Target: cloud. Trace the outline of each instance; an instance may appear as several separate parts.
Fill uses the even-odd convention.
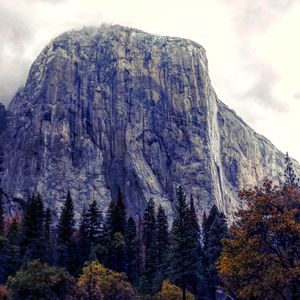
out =
[[[5,5],[5,2],[0,2],[0,41],[1,45],[0,50],[0,99],[6,103],[7,103],[20,85],[24,83],[26,75],[26,71],[30,63],[30,61],[23,55],[27,46],[31,41],[34,33],[26,21],[26,16],[24,16],[15,11],[13,7],[9,5]]]
[[[247,99],[251,101],[254,101],[264,106],[270,110],[274,110],[282,112],[288,110],[287,106],[278,99],[274,94],[274,90],[279,81],[280,77],[278,73],[273,69],[271,65],[268,64],[263,61],[257,61],[248,66],[249,72],[253,72],[254,76],[254,83],[244,93],[240,95],[242,99]]]
[[[231,5],[233,18],[236,25],[236,31],[242,36],[258,32],[262,32],[267,30],[271,24],[275,22],[283,13],[287,13],[292,7],[296,2],[296,0],[263,0],[259,1],[245,0],[242,1],[238,0],[221,0],[224,5]]]
[[[254,129],[268,137],[280,148],[297,154],[300,160],[300,142],[298,146],[296,139],[290,138],[283,132],[289,132],[296,137],[300,110],[299,92],[300,46],[297,40],[300,16],[300,3],[296,0],[188,0],[181,2],[154,0],[150,3],[146,0],[0,0],[0,100],[7,104],[20,86],[24,85],[30,65],[47,43],[56,36],[67,30],[91,25],[98,26],[104,23],[115,23],[135,27],[156,34],[178,36],[192,39],[204,46],[207,51],[211,81],[221,100],[231,107]],[[284,121],[278,123],[279,118]],[[284,133],[284,138],[279,135]]]

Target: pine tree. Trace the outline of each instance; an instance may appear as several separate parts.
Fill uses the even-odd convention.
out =
[[[157,247],[157,261],[159,272],[164,273],[167,262],[167,256],[169,244],[169,243],[168,220],[165,211],[161,205],[159,205],[158,208],[156,220],[156,235],[157,243],[156,241]]]
[[[44,229],[45,233],[45,238],[46,256],[47,257],[46,261],[51,264],[53,261],[53,256],[52,232],[52,213],[50,208],[49,207],[46,209],[45,218],[45,222]]]
[[[200,292],[202,280],[201,280],[204,274],[203,267],[203,254],[201,244],[201,234],[200,227],[198,222],[198,218],[196,213],[193,196],[191,194],[190,198],[189,215],[189,219],[191,223],[192,232],[193,240],[197,244],[198,264],[199,270],[195,274],[191,276],[190,281],[190,282],[192,289],[192,293],[195,295],[199,294]]]
[[[295,173],[294,171],[293,164],[288,154],[289,153],[286,153],[285,160],[285,164],[286,166],[284,174],[285,180],[285,185],[288,186],[299,186],[299,178],[297,178]]]
[[[124,198],[122,193],[119,189],[118,194],[117,200],[116,202],[114,214],[115,218],[115,224],[114,233],[118,232],[122,234],[123,236],[125,235],[126,227],[126,211],[125,207]]]
[[[160,290],[162,283],[166,276],[167,263],[167,259],[169,243],[168,220],[165,211],[160,204],[158,207],[156,218],[156,258],[157,256],[156,265],[156,272],[155,277],[152,284],[153,288],[153,292],[156,292]]]
[[[19,236],[19,221],[17,217],[15,216],[12,221],[8,228],[7,235],[6,237],[8,241],[7,255],[8,254],[6,262],[7,271],[7,275],[11,275],[15,273],[20,266],[21,262],[20,257]]]
[[[112,200],[109,206],[106,216],[105,227],[106,235],[105,232],[102,238],[102,242],[104,246],[101,250],[105,249],[106,254],[104,260],[106,266],[118,272],[125,272],[126,267],[125,262],[125,243],[126,221],[126,209],[124,199],[122,194],[120,190],[118,192],[117,202]]]
[[[21,232],[20,251],[23,261],[27,261],[35,259],[45,260],[45,251],[44,228],[44,207],[42,199],[38,193],[37,195],[33,194],[28,200],[25,209],[21,227]]]
[[[62,208],[62,211],[59,220],[57,230],[57,261],[59,265],[66,268],[70,271],[72,271],[73,255],[74,243],[72,237],[73,237],[75,220],[74,222],[74,206],[73,201],[71,197],[70,191],[68,191],[67,197],[65,202]]]
[[[132,217],[128,218],[127,227],[125,238],[126,246],[126,253],[127,257],[126,266],[126,270],[128,278],[131,283],[136,283],[137,278],[138,274],[138,242],[137,232],[136,225]]]
[[[144,213],[143,224],[143,232],[144,252],[145,258],[144,275],[147,279],[151,288],[152,289],[147,292],[151,294],[153,293],[153,279],[155,278],[157,267],[157,246],[156,241],[157,243],[156,230],[156,222],[155,205],[153,200],[151,199],[148,203]]]
[[[177,190],[177,202],[174,211],[174,219],[170,236],[169,271],[169,279],[181,288],[183,292],[182,299],[186,300],[186,290],[187,290],[190,278],[199,278],[200,262],[198,250],[198,241],[195,237],[194,233],[194,229],[191,221],[189,208],[186,202],[186,196],[181,186]]]
[[[94,200],[90,205],[86,216],[88,225],[89,237],[89,244],[90,252],[94,250],[92,249],[96,246],[100,239],[101,233],[102,219],[102,215],[99,209],[98,210],[97,202]]]
[[[9,241],[11,245],[18,245],[19,231],[19,222],[17,217],[14,217],[11,223],[8,228],[7,234],[7,238]]]
[[[214,204],[206,220],[206,224],[203,225],[206,231],[206,238],[204,244],[204,254],[205,270],[208,282],[208,288],[211,299],[215,299],[216,295],[215,293],[217,285],[220,284],[220,281],[216,267],[216,263],[220,255],[222,248],[221,240],[226,237],[227,233],[227,224],[226,219],[223,213],[220,212]]]
[[[79,227],[79,245],[80,255],[80,259],[82,266],[85,262],[89,261],[90,255],[90,250],[89,231],[89,221],[88,221],[86,209],[84,207],[81,217],[81,219]]]
[[[3,200],[3,191],[4,190],[0,189],[0,236],[4,236],[4,217]]]

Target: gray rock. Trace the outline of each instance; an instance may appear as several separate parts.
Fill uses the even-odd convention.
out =
[[[11,197],[24,198],[32,191],[40,191],[49,207],[59,210],[69,188],[73,196],[78,217],[84,205],[95,199],[104,210],[120,186],[125,195],[129,215],[136,217],[142,213],[150,198],[163,205],[171,216],[176,186],[182,185],[188,194],[194,194],[196,208],[200,216],[215,203],[232,220],[234,210],[241,205],[236,194],[240,188],[259,184],[266,177],[278,182],[283,179],[284,155],[267,140],[255,132],[224,104],[218,99],[211,85],[205,51],[200,45],[189,40],[151,35],[140,31],[119,26],[103,26],[99,28],[90,28],[68,32],[54,39],[42,52],[31,67],[26,85],[13,99],[8,109],[9,119],[2,145],[3,160],[1,168],[1,186]]]

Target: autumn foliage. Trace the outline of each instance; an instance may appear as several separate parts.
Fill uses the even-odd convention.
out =
[[[10,292],[5,285],[0,285],[0,300],[8,300],[10,298],[11,294]]]
[[[183,299],[182,297],[183,291],[177,286],[173,284],[171,284],[168,280],[164,280],[162,286],[161,291],[156,295],[155,299],[158,300],[179,300]],[[186,300],[194,300],[195,298],[192,294],[188,292],[186,295]]]
[[[240,194],[241,201],[244,201],[247,208],[238,212],[236,222],[230,229],[230,237],[223,240],[223,249],[218,264],[218,270],[226,289],[233,294],[242,299],[300,299],[300,194],[299,187],[295,185],[285,185],[281,187],[274,186],[270,181],[266,181],[263,186],[248,190],[243,190]]]
[[[83,268],[82,273],[77,281],[77,285],[75,293],[76,295],[75,299],[87,299],[100,300],[105,299],[110,300],[127,300],[136,299],[135,293],[133,288],[130,283],[126,281],[123,273],[118,273],[104,267],[103,265],[96,261],[93,261],[91,264]]]

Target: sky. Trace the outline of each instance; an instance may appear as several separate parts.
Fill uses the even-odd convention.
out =
[[[124,0],[0,0],[0,101],[7,105],[18,89],[24,85],[31,64],[46,44],[58,35],[72,29],[79,29],[85,26],[99,26],[103,23],[124,25],[140,29],[154,34],[175,36],[192,39],[200,44],[206,49],[209,65],[209,71],[212,84],[219,98],[239,115],[255,130],[266,137],[279,149],[300,161],[300,46],[300,0],[262,0],[258,1],[248,0]]]

